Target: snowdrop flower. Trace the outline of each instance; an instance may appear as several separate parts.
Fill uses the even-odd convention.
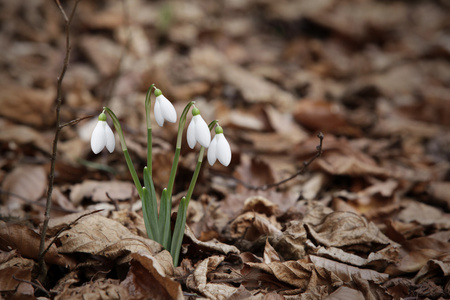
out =
[[[211,142],[208,151],[207,156],[209,164],[212,166],[215,162],[218,159],[221,164],[225,166],[229,166],[231,159],[231,151],[230,146],[223,133],[223,129],[218,124],[215,129],[216,134],[214,138]]]
[[[154,112],[155,118],[158,125],[162,127],[165,121],[165,120],[172,123],[175,123],[177,119],[177,114],[175,109],[171,102],[162,94],[161,90],[157,89],[155,89],[156,103],[155,101]]]
[[[103,111],[98,118],[98,122],[92,133],[91,138],[91,148],[94,153],[97,154],[102,151],[105,146],[111,154],[114,150],[115,146],[115,139],[114,134],[109,126],[106,121],[106,115]]]
[[[199,109],[194,106],[192,110],[193,117],[192,118],[187,130],[187,141],[190,148],[193,149],[197,141],[201,145],[206,148],[210,145],[211,140],[210,131],[207,124],[201,116]]]

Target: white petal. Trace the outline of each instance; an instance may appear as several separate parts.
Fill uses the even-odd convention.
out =
[[[158,96],[159,99],[160,97],[160,102],[162,115],[167,122],[175,123],[177,119],[177,114],[175,109],[171,102],[166,98],[162,95]]]
[[[216,154],[219,161],[222,165],[227,166],[230,164],[231,160],[231,151],[230,146],[223,133],[221,134],[216,135],[217,141],[217,147]]]
[[[109,126],[107,123],[105,127],[106,146],[106,147],[111,154],[114,151],[115,147],[115,137],[113,132]]]
[[[187,132],[187,141],[190,148],[192,149],[194,148],[196,143],[195,128],[195,124],[194,119],[192,119],[188,127]]]
[[[208,126],[204,120],[200,115],[196,115],[198,116],[194,116],[195,120],[195,135],[197,140],[203,147],[208,148],[210,144],[211,140],[211,135]]]
[[[211,166],[213,166],[216,160],[216,156],[217,140],[217,135],[216,135],[211,142],[208,149],[207,156],[208,161]]]
[[[102,151],[102,150],[105,146],[106,142],[105,129],[105,125],[107,125],[105,121],[98,121],[92,133],[91,138],[91,148],[94,153],[97,154]]]
[[[160,101],[158,97],[160,97],[159,95],[156,99],[155,105],[154,108],[154,113],[155,119],[157,123],[160,127],[162,127],[164,123],[164,119],[163,115],[161,111],[161,106]]]

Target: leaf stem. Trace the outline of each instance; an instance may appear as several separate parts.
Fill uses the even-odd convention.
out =
[[[109,114],[113,121],[114,126],[119,136],[120,141],[123,153],[129,170],[139,194],[140,198],[143,199],[143,192],[141,183],[135,169],[130,156],[128,150],[120,123],[118,119],[114,113],[113,114],[112,110],[107,107],[103,107],[104,111],[105,111]]]

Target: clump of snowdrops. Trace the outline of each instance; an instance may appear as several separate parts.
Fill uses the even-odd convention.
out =
[[[205,149],[208,149],[207,158],[211,166],[218,160],[223,166],[228,166],[231,160],[231,150],[228,142],[223,133],[223,129],[218,124],[217,120],[212,121],[209,125],[205,122],[193,101],[189,102],[184,109],[179,120],[175,154],[167,187],[161,192],[159,208],[152,176],[152,136],[151,113],[151,95],[153,90],[156,97],[154,107],[154,116],[158,125],[162,127],[165,122],[176,123],[177,119],[177,113],[173,105],[153,84],[148,90],[145,101],[147,133],[147,165],[143,170],[143,186],[138,176],[131,160],[120,123],[113,111],[107,107],[103,107],[103,112],[99,115],[97,124],[92,133],[91,142],[92,151],[97,154],[105,148],[112,153],[115,147],[115,139],[114,134],[106,122],[108,113],[118,134],[126,162],[141,200],[143,213],[147,234],[149,238],[159,243],[171,253],[175,267],[178,263],[186,222],[186,213],[199,173],[203,160]],[[191,109],[192,117],[187,130],[187,143],[192,150],[198,142],[201,146],[196,166],[186,195],[182,198],[178,208],[176,222],[172,233],[170,220],[172,207],[172,193],[181,149],[182,137],[188,113]],[[215,128],[215,135],[211,142],[211,132]]]

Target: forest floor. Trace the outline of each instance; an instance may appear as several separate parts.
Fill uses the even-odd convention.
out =
[[[450,5],[446,0],[426,1],[323,0],[169,1],[79,1],[70,26],[70,61],[61,85],[61,128],[57,148],[50,218],[46,239],[49,250],[45,256],[46,274],[38,264],[40,234],[43,226],[56,124],[57,81],[63,67],[66,50],[65,20],[56,2],[37,0],[33,1],[3,1],[0,5],[0,154],[0,298],[9,299],[247,299],[450,299]],[[140,201],[116,135],[116,150],[111,154],[104,150],[95,156],[90,147],[91,132],[104,105],[112,109],[121,122],[129,152],[140,177],[148,159],[144,101],[147,90],[153,82],[180,112],[193,99],[207,123],[218,119],[231,146],[232,158],[229,166],[203,164],[190,204],[179,265],[174,267],[170,254],[159,244],[147,238]],[[163,127],[153,124],[153,178],[158,196],[167,185],[176,146],[177,124],[166,123]],[[186,194],[200,149],[189,149],[184,133],[180,161],[173,193],[173,219],[181,199]],[[76,1],[63,1],[62,6],[68,18]]]

